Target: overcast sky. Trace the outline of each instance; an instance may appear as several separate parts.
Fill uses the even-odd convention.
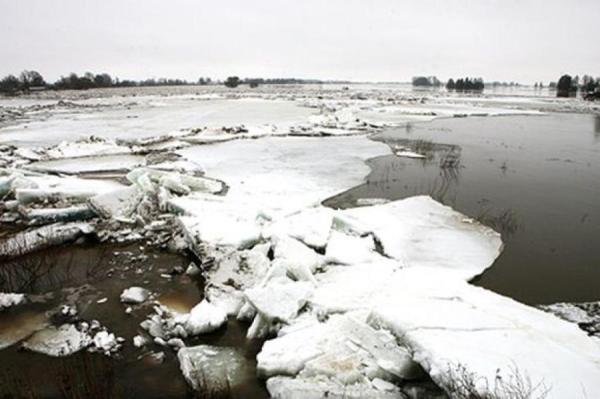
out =
[[[107,72],[122,78],[167,77],[193,79],[203,76],[222,78],[228,75],[274,77],[292,77],[384,81],[406,81],[415,75],[436,75],[442,79],[464,75],[481,76],[488,80],[499,80],[528,82],[556,80],[561,73],[600,75],[600,0],[362,0],[241,0],[237,1],[149,0],[0,0],[0,75],[19,72],[24,69],[36,69],[51,81],[71,71]]]

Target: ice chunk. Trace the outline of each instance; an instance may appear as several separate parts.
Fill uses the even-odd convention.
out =
[[[23,216],[27,219],[30,225],[41,225],[58,222],[69,222],[89,219],[94,217],[97,215],[86,205],[79,205],[65,208],[30,209],[22,212]]]
[[[389,379],[393,378],[412,379],[420,376],[422,372],[409,353],[397,344],[395,338],[385,331],[372,328],[360,319],[365,317],[347,314],[332,316],[327,322],[307,324],[266,342],[257,357],[257,372],[264,377],[270,377],[276,375],[286,375],[325,376],[346,384],[363,381],[377,377]]]
[[[147,300],[150,294],[150,291],[144,288],[135,286],[125,289],[120,296],[121,302],[126,303],[131,303],[138,304],[143,302]]]
[[[205,300],[203,300],[191,310],[185,324],[185,329],[189,335],[197,335],[211,332],[216,330],[226,323],[227,319],[227,314],[221,308],[217,307]]]
[[[169,202],[171,206],[194,216],[180,216],[179,221],[192,245],[196,247],[203,243],[212,247],[230,247],[234,249],[240,249],[249,248],[260,241],[262,230],[257,211],[248,208],[242,203],[237,203],[218,196],[200,195],[187,196],[189,197],[174,198]]]
[[[299,241],[288,236],[280,236],[272,238],[275,261],[281,263],[287,270],[289,274],[297,280],[314,281],[313,273],[323,264],[322,256]]]
[[[327,244],[335,210],[321,206],[310,208],[295,213],[278,220],[271,226],[265,234],[267,236],[275,236],[288,235],[293,238],[297,239],[309,246],[315,248],[324,248]]]
[[[26,299],[24,294],[20,293],[4,293],[0,292],[0,311],[1,311],[10,307],[19,305],[25,302]]]
[[[83,202],[89,198],[99,194],[109,192],[124,186],[114,181],[91,179],[82,179],[74,177],[59,177],[47,175],[41,175],[39,176],[27,176],[27,181],[31,184],[26,187],[18,187],[14,189],[16,199],[22,204],[26,205],[34,202],[57,201]]]
[[[58,223],[37,228],[33,230],[18,233],[0,243],[0,259],[14,257],[52,246],[61,244],[74,240],[82,235],[91,233],[95,230],[91,224],[73,222],[71,223]]]
[[[326,250],[325,256],[325,260],[330,263],[345,264],[352,264],[365,263],[371,261],[377,261],[381,256],[375,250],[375,243],[372,236],[368,235],[364,237],[360,237],[346,234],[336,231],[332,231]]]
[[[95,197],[90,198],[89,203],[96,213],[106,218],[128,218],[134,213],[141,200],[142,200],[143,194],[137,186],[130,186],[94,196]]]
[[[402,150],[395,151],[395,155],[399,157],[411,158],[420,159],[426,159],[425,155],[412,151],[404,149]]]
[[[50,326],[35,333],[23,343],[23,348],[36,352],[56,357],[64,356],[68,356],[83,349],[91,344],[92,340],[88,334],[78,330],[73,324],[64,324],[58,327]]]
[[[178,352],[177,355],[182,373],[186,380],[193,389],[204,394],[209,392],[217,396],[229,395],[239,387],[252,380],[254,376],[244,356],[236,350],[232,348],[210,346],[208,345],[197,345],[199,346],[181,348]]]
[[[273,281],[263,288],[255,288],[249,289],[244,292],[245,297],[258,312],[269,321],[274,320],[289,323],[297,314],[300,309],[305,305],[313,290],[311,284],[303,282],[293,282],[281,283],[277,281]]]
[[[118,340],[114,334],[104,330],[95,334],[92,341],[95,349],[102,352],[106,354],[110,354],[112,352],[116,352],[120,347]]]
[[[176,193],[181,194],[187,194],[192,191],[207,193],[217,193],[223,190],[223,183],[214,179],[209,178],[192,176],[175,172],[166,171],[150,168],[139,168],[133,170],[127,174],[127,179],[133,183],[140,185],[145,191],[149,190],[148,183],[146,179],[155,184],[163,186]]]

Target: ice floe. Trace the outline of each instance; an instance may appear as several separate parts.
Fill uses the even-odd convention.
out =
[[[24,294],[20,293],[6,293],[0,292],[0,311],[7,309],[14,306],[20,305],[26,302],[26,298]]]
[[[72,324],[64,324],[58,327],[50,326],[35,333],[23,343],[23,348],[36,352],[56,357],[63,356],[68,356],[85,348],[93,342],[88,334],[79,330]]]

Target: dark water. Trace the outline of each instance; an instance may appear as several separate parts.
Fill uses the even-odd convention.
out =
[[[98,320],[112,332],[126,339],[123,349],[112,359],[97,353],[81,352],[66,358],[54,358],[39,354],[19,350],[19,343],[0,351],[0,397],[49,398],[180,398],[193,397],[180,371],[175,352],[167,348],[152,344],[140,349],[133,347],[132,338],[142,331],[139,325],[152,311],[151,304],[135,307],[131,315],[126,314],[119,298],[122,290],[133,285],[143,286],[158,294],[158,301],[176,310],[186,311],[202,300],[203,284],[182,274],[169,280],[159,276],[178,266],[187,267],[189,260],[182,256],[145,248],[140,250],[139,245],[111,245],[91,243],[51,249],[0,264],[0,292],[24,292],[43,297],[43,302],[14,308],[0,314],[0,339],[32,331],[45,320],[44,313],[64,303],[72,292],[68,287],[78,287],[79,295],[76,302],[80,317],[85,320]],[[263,382],[255,378],[256,355],[262,346],[262,341],[248,341],[245,336],[248,325],[232,320],[227,326],[213,333],[186,340],[188,346],[203,344],[237,348],[248,361],[248,380],[253,383],[232,388],[230,398],[268,398]],[[167,357],[162,364],[153,363],[146,355],[151,351],[163,351]],[[106,303],[96,303],[100,298],[108,298]]]
[[[542,116],[511,116],[437,120],[432,123],[415,125],[382,133],[376,138],[390,144],[410,147],[429,155],[426,160],[384,156],[369,161],[373,170],[366,183],[327,201],[328,206],[352,206],[358,198],[377,198],[398,199],[420,194],[426,194],[502,232],[505,249],[493,266],[474,282],[479,285],[530,304],[549,303],[560,301],[587,301],[600,299],[600,116],[562,114]]]

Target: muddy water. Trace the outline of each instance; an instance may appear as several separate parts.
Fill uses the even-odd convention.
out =
[[[0,291],[26,292],[36,298],[38,303],[17,307],[0,314],[0,342],[13,345],[0,350],[0,397],[53,398],[63,397],[82,398],[142,397],[147,398],[183,398],[193,396],[181,374],[175,352],[153,344],[139,350],[132,345],[132,338],[140,332],[139,324],[152,310],[151,304],[133,307],[133,312],[128,315],[119,299],[122,290],[133,285],[146,287],[157,294],[157,300],[177,311],[187,311],[202,299],[202,283],[181,274],[169,279],[160,276],[171,271],[177,266],[186,267],[190,261],[184,257],[131,245],[111,245],[90,243],[53,249],[17,259],[0,265]],[[66,358],[55,358],[20,350],[18,342],[49,323],[48,316],[49,311],[66,302],[76,302],[81,319],[99,321],[116,335],[127,339],[123,348],[115,358],[106,358],[102,354],[82,352]],[[262,343],[258,341],[247,341],[245,337],[247,325],[231,320],[227,326],[214,333],[186,341],[188,345],[206,344],[235,347],[249,360],[248,377],[253,383],[236,388],[231,397],[267,397],[265,385],[255,378],[255,358]],[[164,351],[166,358],[162,364],[156,364],[147,354],[152,351]]]
[[[427,159],[412,159],[387,156],[370,160],[372,171],[366,183],[330,200],[326,204],[337,207],[354,206],[357,198],[377,198],[398,199],[421,194],[426,194],[502,232],[505,249],[493,266],[474,282],[479,285],[531,304],[565,301],[587,301],[600,299],[600,177],[600,115],[564,115],[491,117],[440,120],[385,132],[377,137],[392,145],[409,147],[426,155]]]

